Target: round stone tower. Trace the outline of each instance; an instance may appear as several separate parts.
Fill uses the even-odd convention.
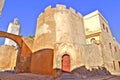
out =
[[[64,70],[69,72],[78,67],[82,66],[84,62],[83,61],[82,57],[83,51],[83,46],[85,43],[85,35],[83,22],[83,18],[81,14],[80,13],[76,13],[74,9],[71,8],[67,9],[66,10],[66,6],[62,5],[56,5],[56,8],[51,8],[51,6],[50,6],[46,8],[44,13],[40,14],[37,21],[37,25],[36,30],[34,43],[33,48],[33,52],[35,52],[39,50],[46,49],[53,49],[54,51],[53,68],[56,68]]]

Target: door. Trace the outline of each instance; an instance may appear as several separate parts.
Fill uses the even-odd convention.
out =
[[[62,70],[66,72],[70,72],[70,56],[66,54],[64,56],[63,54],[62,61]]]

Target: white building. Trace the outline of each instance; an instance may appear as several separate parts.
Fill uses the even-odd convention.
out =
[[[18,24],[18,20],[19,19],[15,18],[13,23],[11,23],[9,24],[7,32],[10,33],[17,35],[19,35],[20,31],[20,25]],[[13,41],[9,39],[6,38],[5,41],[5,45],[7,45],[16,46],[17,44]]]

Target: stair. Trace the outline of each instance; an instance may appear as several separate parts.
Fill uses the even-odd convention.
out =
[[[86,79],[76,77],[74,74],[66,72],[62,72],[61,74],[62,75],[58,77],[54,80],[84,80]]]
[[[73,74],[69,73],[63,72],[61,76],[61,80],[75,80],[75,76]]]

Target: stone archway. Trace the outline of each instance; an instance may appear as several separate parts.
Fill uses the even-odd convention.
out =
[[[70,56],[68,54],[64,54],[62,57],[62,71],[69,72],[70,72]]]
[[[18,35],[15,35],[10,33],[4,32],[3,31],[0,31],[0,37],[8,38],[14,41],[18,44],[20,51],[19,54],[17,55],[17,63],[16,64],[15,72],[26,72],[26,71],[29,71],[29,67],[30,67],[30,60],[29,59],[30,59],[31,53],[32,53],[31,49],[28,47],[28,45],[24,42],[23,37]],[[29,61],[28,60],[29,60]]]

